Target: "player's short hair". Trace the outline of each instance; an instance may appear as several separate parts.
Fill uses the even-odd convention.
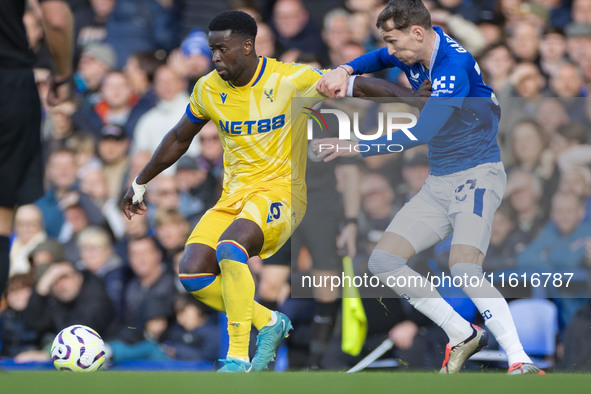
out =
[[[255,20],[248,14],[241,11],[232,10],[230,11],[225,11],[218,14],[212,19],[209,25],[209,31],[220,31],[231,30],[231,35],[240,35],[253,40],[255,39],[257,32],[257,25]]]
[[[390,0],[384,9],[382,10],[377,19],[376,25],[377,27],[385,30],[387,23],[391,21],[394,23],[394,28],[398,30],[405,30],[416,25],[426,28],[432,28],[430,13],[429,12],[421,0]]]

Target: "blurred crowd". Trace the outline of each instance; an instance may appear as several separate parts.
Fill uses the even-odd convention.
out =
[[[185,156],[147,185],[148,214],[127,220],[119,210],[120,199],[166,133],[182,117],[195,81],[212,70],[207,37],[208,20],[224,9],[240,9],[252,15],[259,25],[255,52],[285,61],[312,62],[329,69],[383,45],[374,22],[384,5],[382,0],[69,0],[75,17],[75,99],[52,108],[44,104],[42,132],[46,170],[46,195],[32,205],[18,208],[11,248],[10,278],[0,317],[1,356],[23,361],[47,360],[46,346],[60,329],[73,323],[90,325],[109,341],[113,362],[130,359],[216,361],[220,351],[219,317],[188,296],[175,275],[187,236],[201,216],[219,198],[223,176],[223,152],[216,126],[210,123],[203,128]],[[495,216],[489,251],[484,262],[485,272],[577,272],[574,286],[543,293],[530,288],[528,295],[550,299],[557,306],[559,319],[558,346],[552,359],[565,369],[591,369],[580,344],[571,338],[590,336],[580,328],[591,326],[588,274],[591,264],[591,115],[591,0],[468,0],[427,1],[434,25],[439,25],[476,57],[485,81],[493,87],[504,111],[498,135],[509,180],[504,201]],[[420,189],[430,171],[425,149],[417,148],[402,154],[383,155],[360,160],[362,211],[359,222],[356,270],[363,272],[369,252],[398,209]],[[387,336],[395,338],[400,356],[415,368],[435,368],[441,363],[445,339],[440,331],[397,300],[363,299],[369,323],[367,351]],[[309,342],[310,300],[289,298],[289,287],[276,302],[286,310],[298,328],[288,343],[293,367],[303,367]],[[31,0],[24,19],[30,44],[37,57],[35,77],[41,99],[46,97],[51,65],[35,0]],[[446,272],[448,240],[410,261],[419,272]],[[326,368],[345,368],[356,360],[340,351],[340,325],[336,326],[323,363]],[[367,130],[387,104],[363,104]],[[404,74],[392,70],[373,75],[406,84]],[[313,266],[302,252],[297,265],[303,272]],[[254,277],[262,271],[260,262],[251,262]]]

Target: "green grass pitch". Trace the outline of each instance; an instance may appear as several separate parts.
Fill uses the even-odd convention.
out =
[[[472,394],[491,393],[497,394],[532,393],[572,394],[577,393],[591,393],[591,374],[559,374],[549,373],[544,376],[507,376],[503,373],[475,373],[467,372],[452,376],[443,376],[436,373],[390,372],[362,372],[354,374],[346,374],[342,372],[305,372],[263,373],[243,375],[218,374],[211,372],[103,372],[83,374],[56,372],[0,372],[0,393],[13,394],[29,393],[44,394],[49,393],[114,394],[151,393],[174,394],[222,393],[227,394],[267,393],[276,394],[351,393],[358,394],[381,393],[396,393],[403,394],[412,393],[439,394],[452,393],[457,394],[468,393]]]

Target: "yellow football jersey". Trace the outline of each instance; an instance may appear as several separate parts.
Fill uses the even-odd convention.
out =
[[[251,81],[244,86],[233,86],[229,81],[225,81],[214,71],[200,78],[193,90],[187,110],[187,116],[195,123],[210,120],[216,123],[224,151],[224,181],[222,199],[235,196],[239,198],[253,189],[263,186],[275,186],[286,189],[290,188],[292,197],[302,201],[306,199],[305,178],[305,170],[307,150],[306,116],[301,113],[301,107],[314,105],[324,97],[316,91],[316,84],[324,72],[306,65],[282,63],[271,58],[259,57],[257,68]],[[309,100],[297,100],[298,109],[292,107],[292,97],[307,97]]]

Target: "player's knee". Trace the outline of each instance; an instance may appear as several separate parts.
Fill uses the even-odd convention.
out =
[[[368,264],[368,268],[372,274],[376,275],[388,272],[396,271],[401,268],[407,265],[407,260],[403,258],[399,257],[380,249],[374,249],[370,256]]]
[[[185,249],[179,263],[179,273],[190,274],[205,273],[216,274],[220,273],[215,254],[215,251],[211,248],[203,245],[189,244]]]
[[[482,267],[481,265],[470,263],[458,263],[451,266],[450,272],[454,279],[454,284],[458,285],[461,288],[465,287],[473,283],[479,283],[484,275]]]
[[[227,240],[223,240],[218,243],[216,250],[216,256],[218,263],[224,260],[231,260],[240,262],[246,264],[249,258],[248,254],[246,250],[242,245],[235,241]]]

